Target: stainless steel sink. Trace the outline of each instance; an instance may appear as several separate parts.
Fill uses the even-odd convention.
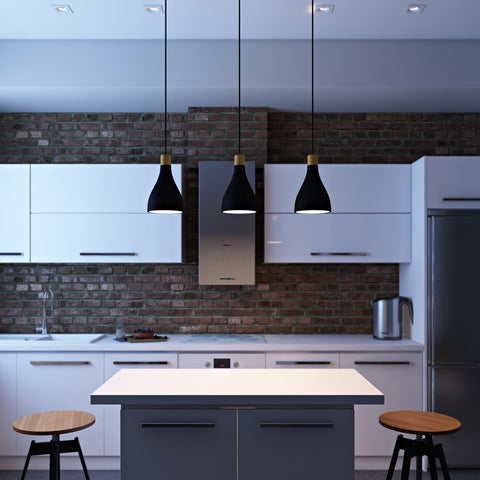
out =
[[[5,341],[11,342],[40,341],[51,341],[60,343],[77,344],[94,343],[100,340],[106,336],[105,334],[51,334],[47,335],[33,334],[0,334],[0,342]]]

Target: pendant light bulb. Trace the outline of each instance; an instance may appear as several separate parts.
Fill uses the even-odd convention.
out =
[[[295,213],[310,214],[319,214],[331,212],[331,205],[329,196],[320,178],[318,168],[318,155],[308,155],[307,160],[307,172],[303,183],[297,195],[295,203]]]
[[[171,159],[170,155],[161,155],[160,171],[159,176],[148,199],[147,211],[150,213],[160,213],[167,214],[182,213],[184,209],[182,197],[173,177],[171,169]]]
[[[222,212],[229,214],[252,214],[256,213],[256,199],[247,177],[245,167],[245,159],[244,155],[234,155],[234,170],[232,178],[225,192],[222,202]]]

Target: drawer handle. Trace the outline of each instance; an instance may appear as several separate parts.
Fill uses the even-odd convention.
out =
[[[258,424],[260,428],[330,428],[334,427],[334,424],[329,422],[323,422],[319,423],[317,422],[313,423],[309,422],[308,423],[298,422],[263,422]]]
[[[80,256],[136,256],[137,254],[138,253],[132,252],[80,252]]]
[[[30,364],[36,366],[43,365],[41,366],[48,365],[91,365],[91,361],[30,361]]]
[[[141,428],[213,428],[217,425],[213,422],[151,422],[147,423],[141,423]]]
[[[171,363],[168,361],[114,361],[113,364],[116,365],[168,365]]]
[[[23,256],[23,253],[21,252],[0,252],[0,256]]]
[[[408,365],[412,362],[406,361],[354,361],[355,365]]]
[[[370,254],[366,252],[311,252],[310,255],[313,256],[367,256]]]
[[[448,202],[449,201],[463,202],[462,201],[466,202],[469,201],[480,201],[480,198],[476,197],[445,197],[441,200]]]
[[[278,365],[331,365],[331,361],[276,361],[277,366]]]

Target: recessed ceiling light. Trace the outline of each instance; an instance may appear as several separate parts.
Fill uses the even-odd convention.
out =
[[[164,9],[162,4],[153,4],[149,5],[144,5],[148,13],[156,14],[159,13],[164,13]]]
[[[315,11],[321,13],[333,13],[333,11],[335,7],[335,5],[331,4],[315,4]]]
[[[427,5],[416,4],[414,5],[408,5],[407,9],[407,13],[418,14],[422,13],[424,10],[426,6]]]
[[[67,4],[55,4],[50,6],[55,10],[55,12],[62,14],[72,14],[74,13],[72,8]]]

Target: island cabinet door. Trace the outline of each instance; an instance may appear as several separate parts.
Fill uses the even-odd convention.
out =
[[[134,353],[130,352],[128,353],[105,353],[105,381],[111,377],[122,368],[135,369],[177,368],[177,353],[160,353],[152,352],[144,353],[136,352]],[[120,406],[116,405],[107,405],[104,407],[105,421],[105,456],[120,456]]]
[[[122,480],[156,480],[160,479],[171,480],[236,480],[236,416],[234,410],[204,409],[190,410],[121,409],[122,431],[121,462]]]
[[[311,480],[354,480],[354,449],[353,430],[354,426],[353,409],[331,410],[281,410],[260,409],[256,410],[238,410],[238,480],[290,480],[294,479]]]

